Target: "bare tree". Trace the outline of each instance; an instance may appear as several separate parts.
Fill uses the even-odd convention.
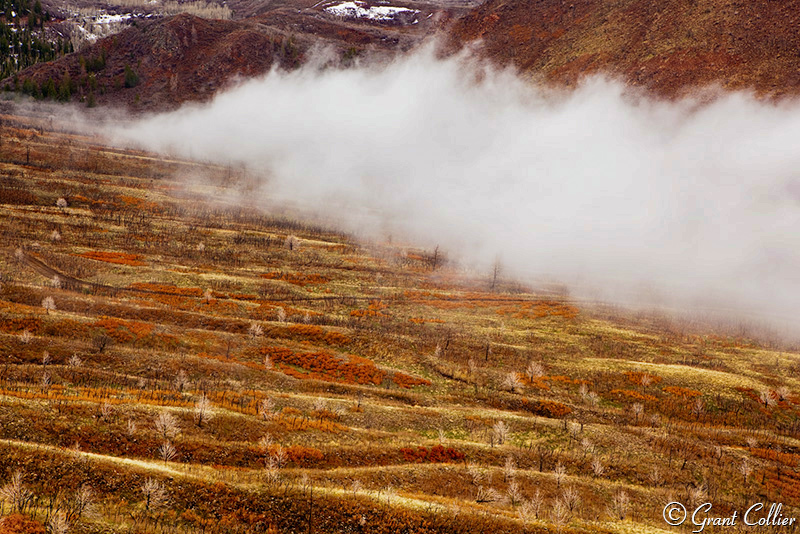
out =
[[[72,354],[74,355],[68,360],[68,367],[74,370],[76,370],[81,367],[83,366],[83,362],[80,357],[76,354]]]
[[[271,455],[271,458],[276,464],[279,469],[283,468],[287,460],[285,449],[281,445],[277,445],[274,449]]]
[[[170,413],[166,411],[161,411],[154,419],[154,427],[156,431],[162,438],[165,442],[177,436],[180,430],[177,419]]]
[[[501,495],[495,489],[490,487],[478,486],[476,492],[476,497],[475,501],[478,503],[486,503],[498,501]]]
[[[157,450],[157,455],[166,463],[174,459],[177,453],[175,448],[170,441],[167,440],[162,443]]]
[[[593,457],[591,465],[593,473],[595,477],[602,477],[605,472],[605,467],[599,457]]]
[[[560,487],[567,474],[566,467],[560,462],[558,462],[553,471],[555,479],[557,483],[557,487]]]
[[[759,396],[760,400],[764,405],[765,407],[769,407],[775,405],[775,400],[769,390],[762,390]]]
[[[260,401],[258,410],[260,414],[265,421],[273,418],[275,414],[275,405],[273,399],[266,397]]]
[[[702,414],[703,414],[705,410],[705,406],[702,398],[698,397],[692,407],[692,412],[697,416],[698,420]]]
[[[640,418],[644,412],[644,408],[643,404],[639,403],[634,403],[632,407],[632,412],[634,413],[635,417],[635,422],[638,424]]]
[[[67,200],[63,197],[59,197],[56,202],[56,206],[61,209],[63,210],[67,208],[68,204]]]
[[[519,378],[516,372],[509,372],[506,376],[503,382],[503,387],[513,393],[519,393],[522,388],[522,383]]]
[[[539,519],[539,516],[543,502],[543,499],[538,488],[534,493],[531,499],[522,501],[521,505],[518,510],[518,514],[520,518],[525,524],[535,519]]]
[[[746,484],[749,476],[752,470],[748,459],[745,457],[739,467],[739,472],[743,475],[744,479],[744,483]]]
[[[630,499],[628,495],[625,491],[620,490],[614,495],[608,508],[608,512],[611,517],[616,520],[624,520],[629,512],[630,506]]]
[[[499,259],[494,262],[492,273],[492,280],[490,288],[493,292],[496,286],[501,269],[500,261]]]
[[[561,532],[569,523],[571,519],[571,514],[566,504],[560,499],[556,499],[553,504],[550,511],[550,518],[557,531]]]
[[[57,230],[53,230],[50,235],[50,240],[54,242],[59,242],[62,238],[61,234]]]
[[[654,466],[649,475],[650,482],[656,487],[660,486],[663,480],[661,473],[658,467]]]
[[[188,389],[190,385],[190,381],[185,371],[180,369],[173,382],[175,389],[182,393],[186,389]]]
[[[48,522],[48,534],[66,534],[69,532],[70,526],[69,522],[67,521],[66,516],[64,512],[58,512],[51,515]]]
[[[504,479],[506,482],[514,480],[516,473],[516,465],[514,459],[510,456],[506,457],[506,458],[503,470],[504,475]]]
[[[286,322],[287,318],[287,314],[285,309],[283,307],[279,307],[277,313],[277,318],[278,322],[282,323]]]
[[[169,499],[168,493],[164,486],[160,481],[150,478],[148,478],[140,489],[144,498],[144,507],[146,513],[154,511],[164,507],[168,503]]]
[[[15,471],[12,476],[10,481],[0,488],[0,500],[8,503],[12,511],[21,514],[33,496],[24,484],[22,480],[22,475],[21,471]]]
[[[542,364],[531,359],[528,364],[526,371],[526,375],[531,382],[538,378],[544,376],[544,368]]]
[[[270,457],[268,460],[263,473],[264,481],[268,484],[273,484],[279,481],[280,477],[280,470],[277,463],[274,458]]]
[[[40,387],[42,392],[46,394],[49,390],[51,385],[51,376],[49,372],[45,371],[42,376],[40,380]]]
[[[293,235],[288,235],[284,243],[285,248],[289,250],[289,251],[293,251],[298,250],[299,246],[299,239]]]
[[[263,335],[263,327],[258,323],[253,322],[250,326],[248,332],[252,339],[256,340],[255,339]]]
[[[512,506],[518,506],[522,501],[522,493],[516,480],[512,480],[508,485],[506,493],[510,501]]]
[[[198,427],[202,427],[203,423],[209,421],[213,418],[214,414],[212,409],[212,405],[208,398],[204,395],[195,403],[194,412],[194,419]]]
[[[327,402],[324,398],[318,397],[313,401],[312,407],[312,411],[318,412],[327,411],[328,406]]]
[[[504,421],[499,421],[495,423],[492,429],[492,434],[498,445],[503,445],[507,440],[509,433],[509,429]]]
[[[477,486],[487,482],[488,478],[486,471],[477,466],[473,464],[468,464],[466,467],[467,473],[472,479],[472,483]]]
[[[49,296],[43,299],[41,304],[48,314],[52,310],[56,310],[56,306],[53,297]]]
[[[94,493],[91,487],[87,484],[83,484],[75,493],[72,500],[73,505],[69,513],[70,517],[66,518],[69,520],[77,520],[86,515],[90,515],[93,511],[94,507]]]
[[[101,420],[105,421],[109,421],[113,414],[113,409],[111,405],[107,402],[100,403],[100,416]]]
[[[578,508],[580,504],[580,494],[577,489],[573,486],[569,486],[562,489],[562,500],[569,510],[570,514],[576,513]]]
[[[25,329],[19,334],[19,338],[20,342],[24,344],[28,344],[32,341],[34,336],[33,335],[29,330]]]

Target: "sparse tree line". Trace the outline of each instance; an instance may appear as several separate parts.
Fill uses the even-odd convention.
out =
[[[28,0],[3,0],[0,4],[2,11],[2,17],[0,21],[0,79],[8,78],[17,72],[38,62],[50,61],[72,51],[69,40],[48,37],[44,24],[50,20],[50,14],[43,9],[40,0],[36,0],[33,4]]]

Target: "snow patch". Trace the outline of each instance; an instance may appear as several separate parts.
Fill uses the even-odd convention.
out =
[[[385,22],[390,21],[396,21],[400,19],[409,19],[417,15],[420,11],[402,7],[384,6],[367,6],[363,2],[349,1],[324,8],[324,11],[332,15],[347,18],[366,19]]]

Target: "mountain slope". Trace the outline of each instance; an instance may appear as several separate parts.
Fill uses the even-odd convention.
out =
[[[81,53],[73,54],[54,62],[36,65],[20,73],[20,80],[32,80],[37,87],[45,88],[50,80],[60,89],[68,73],[72,96],[76,94],[82,99],[88,99],[90,94],[100,102],[112,101],[145,107],[159,107],[167,103],[176,105],[188,100],[202,100],[211,96],[219,88],[236,76],[253,76],[264,72],[274,64],[289,65],[296,61],[300,52],[287,38],[267,32],[253,24],[219,20],[208,20],[186,15],[179,15],[168,19],[144,23],[101,41]]]
[[[664,96],[675,96],[699,85],[717,84],[729,88],[754,88],[757,92],[778,95],[797,92],[800,87],[800,1],[754,2],[707,0],[650,2],[646,0],[589,0],[578,2],[555,0],[490,0],[459,20],[451,30],[452,41],[456,46],[479,42],[482,53],[498,63],[511,64],[528,74],[541,74],[551,81],[572,85],[584,74],[606,72],[632,85],[646,87]]]
[[[79,100],[88,104],[116,104],[139,110],[155,111],[174,108],[188,101],[204,101],[235,80],[257,76],[273,67],[294,68],[303,63],[312,48],[327,48],[345,64],[361,54],[380,54],[411,47],[426,30],[419,28],[433,23],[428,22],[410,27],[382,24],[368,24],[336,19],[316,11],[302,13],[296,9],[285,8],[275,10],[260,17],[243,21],[211,20],[184,14],[162,19],[140,22],[79,52],[49,63],[37,64],[2,82],[4,88],[22,90],[37,97],[64,100]]]

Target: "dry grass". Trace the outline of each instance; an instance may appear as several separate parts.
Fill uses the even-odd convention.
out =
[[[44,129],[34,118],[5,117],[0,166],[12,178],[7,187],[25,189],[24,204],[0,204],[0,352],[6,364],[0,371],[0,446],[7,454],[0,462],[0,483],[21,468],[39,500],[24,512],[43,520],[53,487],[75,488],[83,480],[98,488],[96,517],[74,521],[74,531],[227,532],[307,530],[309,496],[315,496],[314,531],[337,532],[351,518],[365,516],[376,532],[406,527],[425,532],[503,531],[660,532],[662,505],[706,483],[716,507],[731,509],[756,496],[781,497],[792,514],[800,504],[790,490],[800,448],[798,355],[769,349],[754,340],[676,332],[646,318],[610,318],[602,311],[504,281],[495,293],[451,264],[431,271],[424,252],[386,244],[366,248],[334,230],[209,201],[205,194],[240,186],[246,178],[233,170],[99,147],[98,141]],[[139,489],[145,477],[172,477],[169,506],[145,514]],[[158,456],[165,438],[154,428],[154,418],[168,411],[178,428],[168,439],[175,455],[166,461]],[[575,488],[580,500],[562,526],[548,511],[565,498],[564,488]],[[622,490],[632,500],[625,522],[609,517],[609,503]],[[173,177],[203,171],[209,185],[198,191]],[[539,491],[541,516],[520,521],[521,502],[534,502]],[[42,260],[53,272],[19,261],[17,248]],[[187,497],[192,489],[216,505],[214,522],[206,505]],[[83,281],[79,287],[54,284],[52,272]],[[198,404],[205,398],[210,411],[198,420]],[[57,308],[48,313],[41,304],[51,296]],[[750,470],[746,484],[739,467],[747,460]],[[286,242],[292,235],[301,245],[289,251]],[[59,209],[54,202],[63,195],[70,205]],[[67,147],[76,155],[66,158],[56,148]],[[86,475],[84,464],[97,467],[97,474]]]

